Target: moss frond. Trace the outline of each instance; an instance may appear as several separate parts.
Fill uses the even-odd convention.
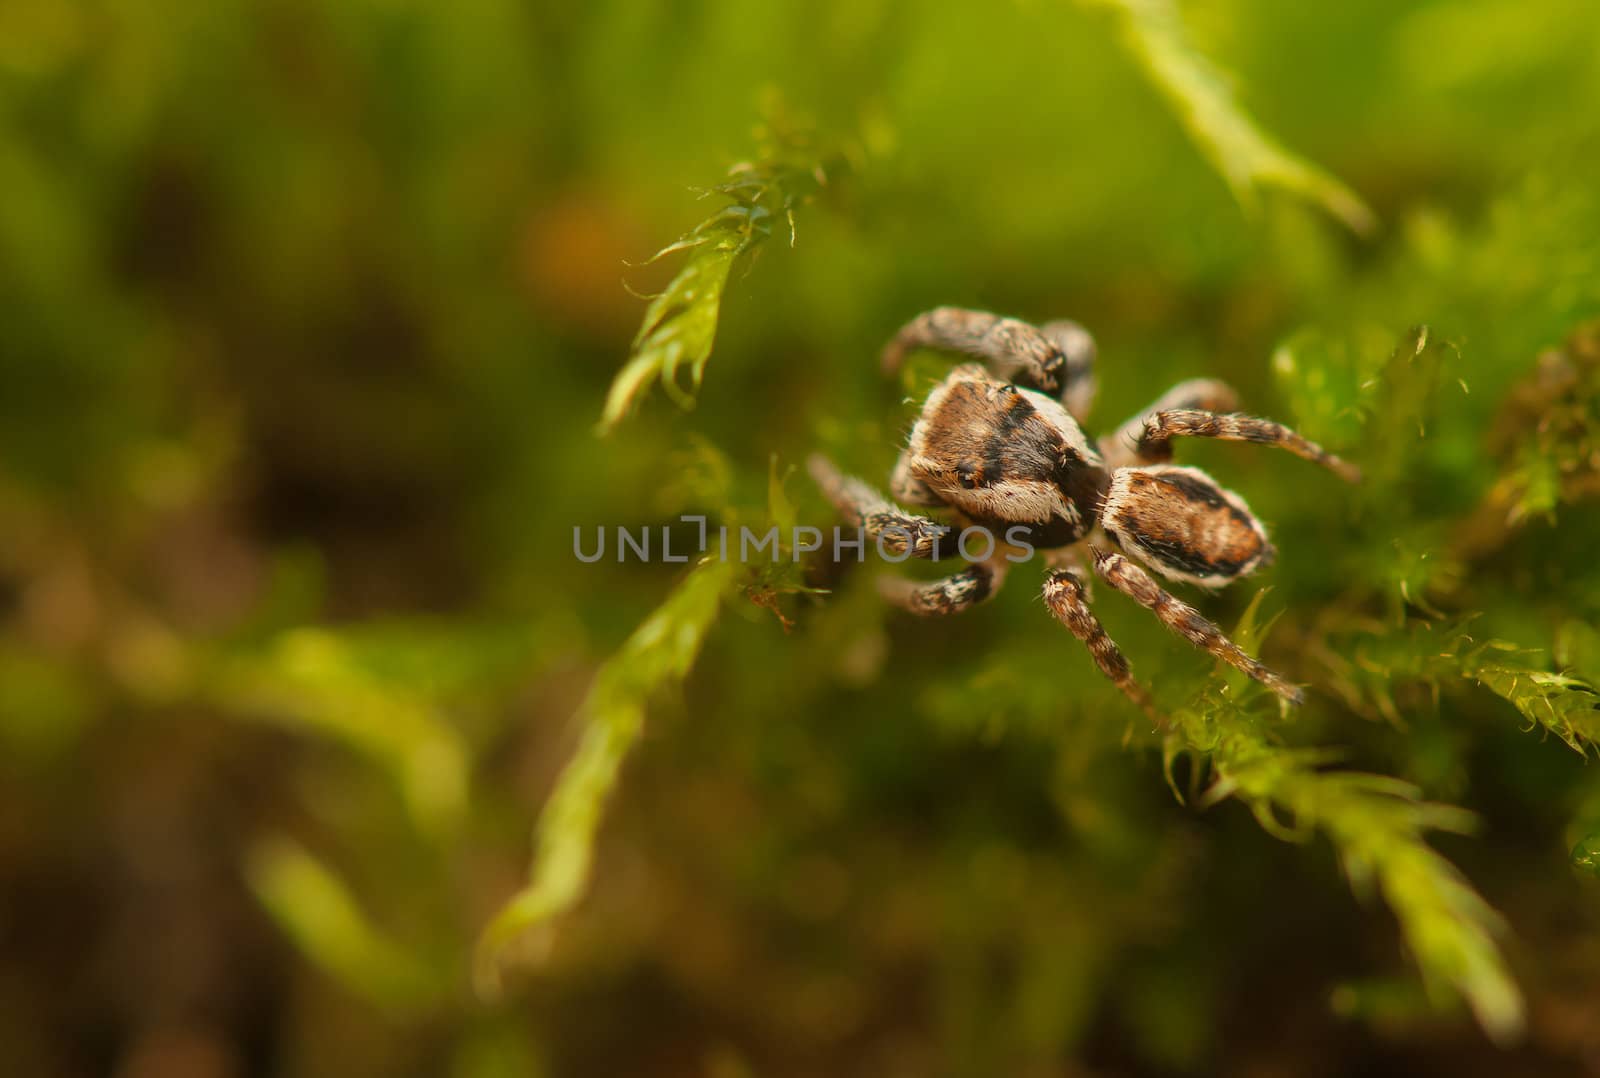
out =
[[[285,837],[265,840],[252,849],[245,867],[248,884],[271,917],[300,950],[351,991],[390,1012],[412,1013],[442,998],[449,981],[448,975],[425,965],[412,948],[387,935],[370,921],[344,883],[307,850]]]
[[[209,698],[230,712],[256,717],[343,744],[370,760],[391,777],[419,830],[438,839],[454,833],[465,813],[468,782],[468,749],[460,733],[447,721],[435,703],[412,682],[377,670],[350,634],[323,629],[301,628],[282,633],[263,651],[223,660],[209,686]]]
[[[1324,768],[1336,755],[1328,750],[1284,745],[1270,732],[1258,707],[1264,694],[1219,674],[1176,717],[1167,757],[1178,747],[1208,761],[1216,777],[1201,802],[1208,805],[1231,797],[1246,804],[1267,832],[1294,842],[1319,832],[1331,841],[1357,894],[1376,890],[1396,916],[1413,957],[1434,992],[1448,986],[1465,999],[1487,1034],[1502,1042],[1516,1037],[1523,1027],[1523,1004],[1494,939],[1501,927],[1499,917],[1447,860],[1425,841],[1428,831],[1464,832],[1471,827],[1472,815],[1455,807],[1422,801],[1414,786],[1389,776]],[[1248,640],[1256,634],[1245,624],[1238,635]]]
[[[1226,74],[1190,42],[1173,0],[1091,0],[1091,6],[1106,6],[1117,12],[1124,41],[1155,87],[1166,98],[1195,143],[1222,176],[1241,205],[1253,212],[1261,188],[1278,188],[1320,207],[1358,235],[1368,235],[1378,224],[1373,212],[1353,190],[1325,171],[1286,149],[1261,129],[1238,102]]]
[[[687,251],[688,259],[664,290],[651,299],[631,347],[629,359],[610,384],[598,429],[609,434],[656,382],[682,407],[691,408],[714,344],[723,296],[734,264],[742,255],[753,252],[771,237],[776,220],[786,222],[792,247],[796,239],[795,210],[829,182],[830,171],[842,167],[840,156],[818,153],[806,137],[776,124],[769,124],[760,157],[733,165],[727,181],[704,190],[703,195],[723,198],[726,204],[684,236],[656,253],[649,262]],[[689,389],[680,386],[680,371],[688,371]]]
[[[1469,616],[1442,623],[1415,619],[1396,631],[1359,631],[1331,640],[1320,653],[1335,666],[1330,684],[1353,710],[1401,723],[1401,709],[1395,693],[1417,685],[1435,697],[1457,685],[1476,684],[1507,701],[1534,727],[1554,733],[1577,752],[1600,747],[1600,692],[1580,675],[1546,669],[1538,652],[1501,639],[1478,640],[1471,634],[1477,618]]]
[[[1573,750],[1586,754],[1590,747],[1600,748],[1600,697],[1594,686],[1574,676],[1529,667],[1510,659],[1503,661],[1495,657],[1523,654],[1522,650],[1501,641],[1493,641],[1478,649],[1469,659],[1469,676],[1479,684],[1511,703],[1533,725],[1554,733]]]
[[[1497,458],[1508,461],[1475,513],[1466,522],[1457,545],[1464,557],[1482,558],[1505,544],[1525,523],[1536,518],[1554,522],[1558,507],[1600,498],[1600,322],[1588,322],[1573,330],[1561,347],[1541,353],[1533,369],[1516,384],[1501,407],[1489,434],[1490,447]]]
[[[494,993],[504,952],[516,940],[570,908],[580,898],[589,876],[597,828],[621,765],[642,731],[647,702],[656,692],[685,678],[738,574],[738,564],[710,559],[702,562],[601,668],[578,714],[584,730],[576,753],[563,769],[537,826],[535,854],[528,883],[503,906],[479,937],[477,965],[480,991]]]

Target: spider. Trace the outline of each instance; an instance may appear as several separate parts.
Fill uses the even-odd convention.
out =
[[[1093,402],[1095,345],[1087,330],[1072,321],[1056,321],[1040,326],[975,310],[941,307],[920,315],[902,328],[882,353],[883,367],[892,374],[914,349],[962,353],[984,362],[958,365],[929,392],[891,476],[890,493],[902,504],[946,510],[960,527],[980,526],[1006,536],[985,558],[948,577],[923,584],[894,576],[879,579],[885,599],[919,616],[959,613],[994,594],[1019,549],[1044,548],[1049,569],[1042,591],[1046,607],[1088,650],[1100,671],[1159,725],[1163,718],[1090,607],[1090,566],[1108,585],[1148,609],[1172,632],[1237,668],[1296,706],[1304,699],[1300,689],[1246,653],[1200,613],[1162,588],[1138,562],[1170,580],[1216,590],[1272,562],[1275,550],[1244,500],[1198,469],[1171,463],[1174,437],[1203,437],[1276,446],[1328,468],[1350,482],[1359,481],[1359,470],[1280,423],[1235,413],[1237,394],[1220,380],[1196,379],[1180,383],[1095,445],[1079,426]],[[900,554],[936,559],[950,527],[902,509],[862,481],[843,474],[825,457],[813,455],[808,470],[844,518]]]

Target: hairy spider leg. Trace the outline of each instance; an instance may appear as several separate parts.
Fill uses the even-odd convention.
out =
[[[1219,627],[1163,589],[1146,573],[1126,557],[1097,546],[1093,551],[1094,570],[1112,587],[1126,594],[1155,614],[1167,628],[1193,645],[1228,663],[1295,705],[1302,704],[1303,694],[1300,689],[1247,654],[1228,638]]]
[[[1178,437],[1200,437],[1276,446],[1327,468],[1349,482],[1360,481],[1359,469],[1287,427],[1274,421],[1250,416],[1191,409],[1176,409],[1155,412],[1145,418],[1134,444],[1134,452],[1140,461],[1161,462],[1171,458],[1171,439]]]
[[[940,307],[921,314],[905,325],[883,350],[881,360],[885,373],[895,373],[910,352],[921,349],[955,352],[984,360],[991,372],[1000,379],[1053,395],[1059,391],[1069,367],[1068,357],[1054,340],[1036,327],[1023,321],[986,312],[953,307]]]
[[[1060,349],[1066,360],[1061,377],[1060,400],[1074,419],[1083,422],[1092,408],[1098,389],[1095,373],[1097,349],[1091,334],[1079,323],[1069,320],[1054,320],[1039,327],[1041,332]]]
[[[881,577],[878,582],[880,593],[885,600],[920,616],[941,616],[961,612],[987,599],[1000,587],[1005,575],[1005,564],[992,558],[991,561],[974,563],[958,573],[932,582],[920,583],[901,577]]]
[[[1180,410],[1201,410],[1213,412],[1233,412],[1240,406],[1237,392],[1226,383],[1215,379],[1200,378],[1186,380],[1173,386],[1154,402],[1131,417],[1113,434],[1100,440],[1099,449],[1111,468],[1136,464],[1142,461],[1136,450],[1147,420],[1158,412]]]
[[[1147,691],[1133,678],[1127,659],[1108,635],[1088,604],[1087,591],[1088,580],[1081,569],[1067,568],[1053,571],[1047,578],[1043,590],[1043,597],[1048,609],[1087,649],[1101,672],[1158,725],[1163,725],[1165,721]]]
[[[841,473],[826,457],[814,453],[807,459],[808,470],[826,496],[849,523],[859,526],[887,552],[921,558],[935,558],[955,551],[953,529],[929,518],[910,514],[889,501],[864,481]],[[950,539],[941,550],[941,540]]]

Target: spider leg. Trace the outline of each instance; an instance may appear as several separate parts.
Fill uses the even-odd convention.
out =
[[[1005,566],[996,560],[971,564],[960,572],[932,582],[920,583],[900,577],[883,577],[879,579],[879,590],[885,600],[920,616],[939,616],[961,612],[985,600],[998,589],[1004,578]]]
[[[1145,417],[1132,446],[1138,460],[1154,463],[1171,458],[1171,439],[1175,437],[1203,437],[1276,446],[1332,470],[1342,478],[1353,483],[1360,480],[1360,472],[1357,467],[1330,453],[1286,426],[1273,421],[1239,414],[1221,414],[1212,411],[1193,409],[1174,409],[1155,412]]]
[[[1060,399],[1072,417],[1081,422],[1086,418],[1093,405],[1097,390],[1097,384],[1094,369],[1097,356],[1097,351],[1093,338],[1083,326],[1071,320],[1055,320],[1040,326],[1041,332],[1059,348],[1066,359],[1061,378]]]
[[[1043,590],[1044,601],[1051,612],[1087,649],[1102,673],[1136,704],[1159,726],[1165,721],[1146,690],[1133,679],[1126,657],[1105,632],[1101,623],[1089,606],[1087,596],[1088,578],[1080,568],[1057,569],[1048,575]]]
[[[1233,412],[1238,406],[1238,395],[1232,387],[1222,381],[1213,379],[1191,379],[1176,384],[1153,403],[1130,418],[1114,434],[1101,439],[1099,449],[1110,467],[1130,466],[1147,461],[1139,456],[1136,450],[1147,420],[1157,413],[1176,410],[1201,410],[1215,412]]]
[[[1041,557],[1048,574],[1052,574],[1057,571],[1071,570],[1082,590],[1082,597],[1085,602],[1092,603],[1094,599],[1093,579],[1088,571],[1089,565],[1086,544],[1076,543],[1069,546],[1048,549],[1041,552]]]
[[[920,348],[960,353],[982,359],[997,378],[1054,395],[1061,389],[1069,366],[1068,357],[1057,342],[1038,328],[1023,321],[986,312],[952,307],[939,307],[918,316],[901,329],[882,352],[882,366],[887,374],[898,370],[907,354]]]
[[[1125,556],[1100,548],[1093,548],[1094,569],[1112,587],[1126,594],[1155,614],[1167,628],[1191,643],[1235,667],[1296,706],[1303,702],[1303,694],[1300,689],[1247,654],[1229,639],[1219,627],[1163,589],[1146,573]]]
[[[826,457],[814,453],[807,461],[808,470],[824,493],[848,522],[862,528],[888,552],[922,558],[936,558],[954,548],[953,529],[930,518],[912,515],[899,508],[863,481],[843,474]],[[945,551],[940,551],[940,541],[948,536],[952,542]]]

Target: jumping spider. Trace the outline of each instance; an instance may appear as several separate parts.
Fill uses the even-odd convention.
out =
[[[946,510],[958,526],[983,526],[993,534],[1046,550],[1051,569],[1042,592],[1047,608],[1086,646],[1100,670],[1153,719],[1161,720],[1149,694],[1132,678],[1127,661],[1088,605],[1089,579],[1083,560],[1111,586],[1153,612],[1171,631],[1236,667],[1295,705],[1302,701],[1302,691],[1242,651],[1216,625],[1160,587],[1132,558],[1169,579],[1215,590],[1271,562],[1274,552],[1263,526],[1241,499],[1196,468],[1171,464],[1173,437],[1205,437],[1278,446],[1357,482],[1359,470],[1277,422],[1234,413],[1236,393],[1223,382],[1201,378],[1180,383],[1096,445],[1079,426],[1093,401],[1095,345],[1077,323],[1057,320],[1041,327],[979,311],[942,307],[918,316],[901,330],[883,352],[883,366],[891,373],[916,348],[964,353],[985,362],[955,367],[928,395],[891,477],[891,493],[900,503]],[[808,462],[813,477],[845,518],[910,556],[937,557],[947,526],[907,512],[818,455]],[[1000,585],[1016,547],[1000,542],[989,557],[941,580],[921,584],[895,577],[880,580],[884,598],[918,615],[957,613],[989,597]]]

